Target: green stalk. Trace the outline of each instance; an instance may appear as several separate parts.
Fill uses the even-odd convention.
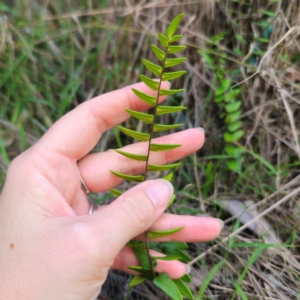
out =
[[[165,64],[168,52],[169,46],[169,41],[168,44],[166,48],[166,53],[164,58],[162,62],[162,69],[159,80],[159,83],[154,111],[153,116],[154,114],[153,121],[151,127],[150,136],[148,144],[148,149],[146,163],[144,175],[144,181],[148,180],[147,179],[148,168],[150,153],[150,147],[154,132],[154,128],[156,121],[157,114],[157,110],[159,98],[161,87],[162,82],[162,78],[165,68]],[[156,277],[153,267],[152,260],[150,255],[150,251],[148,235],[147,231],[144,232],[144,233],[146,248],[147,253],[149,261],[151,271],[154,278]]]

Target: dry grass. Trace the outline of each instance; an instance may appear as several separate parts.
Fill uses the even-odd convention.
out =
[[[154,37],[157,33],[165,30],[168,22],[181,12],[185,14],[180,30],[185,36],[184,43],[188,45],[187,60],[184,66],[188,74],[182,82],[175,82],[177,87],[184,85],[186,92],[176,100],[189,108],[188,113],[180,116],[188,127],[201,126],[206,129],[206,143],[203,149],[193,157],[187,159],[176,180],[179,197],[172,212],[196,214],[205,213],[220,217],[226,222],[220,238],[213,243],[193,244],[190,248],[193,281],[192,286],[196,296],[214,266],[220,261],[224,261],[207,285],[203,299],[297,299],[300,290],[299,239],[299,159],[300,155],[299,138],[300,45],[299,0],[269,1],[265,0],[233,1],[226,0],[212,1],[116,1],[71,1],[49,0],[45,1],[16,1],[8,5],[9,11],[0,15],[0,65],[2,77],[0,83],[0,138],[0,168],[3,180],[9,161],[37,140],[54,121],[77,104],[94,96],[137,81],[140,73],[145,71],[140,62],[141,58],[154,59],[150,49],[150,43],[158,43]],[[242,88],[242,120],[245,134],[238,144],[246,149],[241,159],[242,173],[231,173],[226,166],[225,143],[223,139],[224,123],[221,117],[222,108],[214,103],[215,74],[199,54],[198,49],[208,49],[211,36],[226,32],[225,38],[216,45],[214,60],[226,55],[224,73]],[[133,293],[127,291],[128,280],[125,276],[112,274],[104,292],[113,299],[165,299],[148,285],[139,286]],[[244,204],[251,199],[256,206],[255,219],[251,219],[244,226],[239,215],[233,217],[228,210],[219,206],[220,201],[237,200]],[[258,234],[250,225],[261,220],[268,223],[278,245],[274,246],[266,241],[267,232]],[[94,150],[99,151],[116,146],[117,132],[108,132]],[[117,143],[129,143],[123,136]],[[115,288],[116,283],[123,287],[119,290]],[[256,250],[264,247],[262,253]]]

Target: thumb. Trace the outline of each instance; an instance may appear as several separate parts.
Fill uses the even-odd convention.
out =
[[[174,191],[173,187],[170,182],[162,179],[144,182],[136,186],[123,194],[111,204],[98,212],[89,217],[94,218],[98,233],[101,232],[101,237],[111,249],[117,255],[127,242],[148,229],[162,214],[166,208]]]

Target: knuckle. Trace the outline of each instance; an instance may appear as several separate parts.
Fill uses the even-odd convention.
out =
[[[141,229],[141,231],[148,227],[151,218],[151,214],[153,209],[144,201],[142,201],[133,196],[127,196],[122,199],[121,198],[120,204],[125,212],[132,221],[136,227],[136,228]]]

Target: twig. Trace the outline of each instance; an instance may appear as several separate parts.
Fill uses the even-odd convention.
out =
[[[294,26],[277,42],[265,53],[261,59],[256,72],[244,80],[240,82],[233,86],[232,85],[232,89],[236,87],[249,80],[261,72],[263,62],[271,53],[275,48],[281,44],[284,40],[295,32],[299,32],[300,30],[300,26]]]
[[[277,208],[288,200],[292,197],[300,193],[300,187],[299,187],[293,191],[279,201],[275,203],[267,209],[242,226],[238,229],[227,236],[228,237],[223,238],[221,242],[224,243],[232,237],[236,235],[245,229],[251,224],[258,220],[272,211]],[[192,265],[210,253],[214,250],[220,245],[216,244],[214,246],[209,249],[198,256],[187,264]]]

